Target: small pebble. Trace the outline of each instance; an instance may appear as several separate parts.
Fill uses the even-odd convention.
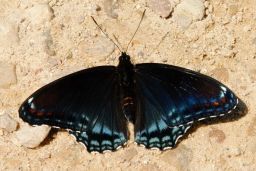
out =
[[[240,148],[238,147],[229,147],[224,150],[226,151],[223,151],[224,154],[230,158],[233,157],[240,156],[242,152]]]
[[[208,7],[208,12],[211,13],[213,12],[213,7],[214,6],[210,5]]]
[[[80,56],[92,57],[97,59],[99,60],[103,60],[113,52],[115,48],[115,46],[108,38],[100,36],[97,36],[97,37],[86,40],[81,42],[78,47],[78,52]]]
[[[40,27],[53,18],[53,11],[51,7],[47,4],[38,4],[32,7],[33,8],[28,9],[27,13],[27,17],[31,23],[32,26],[36,27]]]
[[[16,139],[19,144],[28,148],[34,148],[40,145],[41,141],[42,143],[45,138],[46,138],[48,134],[51,129],[51,127],[44,125],[40,126],[36,126],[34,127],[26,125],[16,132]]]
[[[178,4],[175,10],[173,15],[175,20],[178,24],[180,26],[184,29],[185,29],[194,21],[202,20],[204,16],[205,12],[205,7],[203,1],[199,0],[185,0]]]
[[[4,132],[1,128],[0,130],[0,136],[3,136],[4,134]]]
[[[232,16],[234,16],[239,10],[238,5],[236,4],[232,4],[230,5],[229,5],[228,9],[228,13]]]
[[[248,32],[252,30],[252,27],[248,25],[246,26],[244,26],[243,30],[244,32]]]
[[[208,8],[210,3],[208,2],[210,1],[205,1],[204,4],[205,7]]]
[[[97,13],[97,12],[101,11],[101,7],[99,5],[95,4],[90,4],[92,5],[88,6],[88,12],[89,10],[91,15],[96,15]],[[84,17],[83,15],[83,19],[84,21]]]
[[[0,115],[0,128],[3,129],[8,132],[12,132],[16,130],[18,126],[18,124],[9,114],[5,113],[5,114]]]
[[[17,45],[19,41],[18,32],[18,24],[17,24],[6,19],[0,17],[0,49],[3,48],[15,45]]]
[[[161,17],[166,18],[170,15],[173,9],[173,8],[169,0],[148,0],[148,4],[149,8],[150,8],[156,13],[161,16]]]
[[[116,19],[118,16],[119,15],[115,12],[115,8],[116,10],[118,6],[117,1],[118,0],[105,0],[103,4],[103,8],[107,15],[112,18]]]
[[[17,80],[16,76],[16,72],[15,65],[4,63],[6,62],[0,62],[0,88],[9,88],[11,84],[16,84]]]

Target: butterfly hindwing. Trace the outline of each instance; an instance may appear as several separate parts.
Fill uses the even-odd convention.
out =
[[[237,106],[238,100],[234,93],[221,83],[212,78],[196,72],[182,68],[168,65],[151,63],[149,64],[139,64],[135,66],[136,98],[136,111],[135,134],[137,143],[143,144],[147,147],[151,148],[151,146],[162,149],[166,147],[173,147],[176,141],[176,137],[182,136],[194,121],[225,115]],[[171,136],[169,144],[163,141],[165,136]],[[158,141],[160,142],[159,144],[153,143]]]
[[[115,150],[117,146],[120,146],[126,142],[127,136],[127,123],[126,119],[122,113],[120,101],[120,93],[118,81],[118,76],[116,72],[116,68],[111,66],[103,66],[84,70],[77,72],[59,79],[43,87],[30,96],[21,106],[19,110],[20,117],[25,121],[32,125],[40,125],[45,124],[70,130],[79,139],[87,146],[88,151],[96,151],[101,152],[105,150]]]

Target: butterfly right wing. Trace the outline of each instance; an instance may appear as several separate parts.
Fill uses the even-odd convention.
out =
[[[136,104],[135,139],[138,144],[142,144],[148,148],[157,148],[162,149],[175,146],[178,139],[192,126],[193,122],[225,115],[231,113],[236,108],[239,101],[233,92],[224,85],[216,80],[210,77],[187,69],[169,65],[152,63],[146,64],[137,64],[135,68],[135,89],[136,95],[135,100]]]
[[[120,91],[118,77],[115,66],[101,66],[80,71],[61,78],[43,87],[31,95],[21,106],[19,110],[19,114],[22,119],[32,125],[40,125],[44,124],[70,130],[77,138],[80,141],[87,146],[87,151],[95,151],[102,152],[106,150],[114,150],[125,143],[127,139],[127,121],[122,113],[120,101]]]

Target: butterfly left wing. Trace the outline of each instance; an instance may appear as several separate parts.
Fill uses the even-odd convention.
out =
[[[138,144],[142,144],[149,148],[154,148],[154,147],[162,149],[174,146],[179,138],[190,128],[193,122],[200,120],[224,115],[231,112],[237,105],[238,99],[230,89],[213,78],[207,76],[193,71],[178,67],[169,65],[149,63],[150,64],[139,64],[135,66],[135,95],[136,108],[135,131],[135,139]]]
[[[30,96],[21,106],[19,110],[19,114],[22,119],[32,125],[40,125],[44,124],[70,130],[77,138],[80,141],[87,146],[87,151],[95,151],[102,152],[106,150],[114,150],[125,143],[127,139],[127,121],[122,113],[120,101],[120,93],[118,77],[115,66],[101,66],[80,71],[61,78],[43,87]]]

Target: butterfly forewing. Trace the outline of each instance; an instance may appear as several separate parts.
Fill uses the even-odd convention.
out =
[[[105,150],[115,150],[116,147],[126,143],[127,135],[126,119],[122,113],[120,101],[120,93],[118,81],[118,75],[115,67],[109,66],[103,66],[80,71],[67,76],[53,82],[43,87],[30,96],[20,107],[19,112],[21,118],[32,125],[38,125],[45,124],[71,130],[71,133],[76,132],[75,136],[86,145],[89,151],[97,151],[101,152]]]

